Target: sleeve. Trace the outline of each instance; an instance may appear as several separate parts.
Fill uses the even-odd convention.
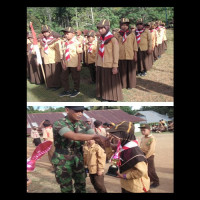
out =
[[[81,43],[77,41],[77,52],[78,54],[83,52],[82,48],[82,44]]]
[[[112,45],[113,53],[113,67],[118,67],[119,53],[119,46],[118,42],[116,38],[112,38],[111,41],[112,39],[112,43],[113,47]]]
[[[55,49],[58,53],[59,54],[59,58],[62,59],[63,54],[62,53],[61,40],[60,39],[56,42],[55,47]]]
[[[97,53],[96,51],[95,62],[95,66],[97,66],[97,61],[99,48],[99,42],[97,40],[97,48],[96,49]]]
[[[87,130],[86,133],[87,134],[95,134],[95,133],[94,129],[91,128]]]
[[[138,48],[135,34],[133,32],[133,49],[134,51],[138,51]]]
[[[149,144],[150,146],[149,150],[146,154],[146,158],[149,158],[152,154],[153,156],[154,151],[155,153],[155,148],[156,142],[155,138],[150,138],[153,140],[149,141],[151,143]]]
[[[73,131],[68,127],[66,126],[62,128],[58,131],[58,132],[62,137],[65,133]]]
[[[138,179],[142,177],[143,177],[143,176],[147,171],[147,166],[145,162],[138,162],[131,170],[130,169],[126,175],[126,178],[129,179]]]
[[[97,170],[100,171],[104,171],[106,159],[106,155],[103,149],[99,146],[98,150],[97,151]]]
[[[147,36],[148,44],[148,50],[152,50],[152,36],[150,32],[149,31]]]

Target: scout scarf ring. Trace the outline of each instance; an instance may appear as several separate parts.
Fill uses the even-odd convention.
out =
[[[103,59],[104,56],[104,45],[107,40],[113,38],[111,37],[115,37],[111,34],[110,30],[105,36],[103,39],[102,36],[100,38],[101,42],[98,53]]]

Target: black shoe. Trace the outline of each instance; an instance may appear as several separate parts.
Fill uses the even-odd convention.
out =
[[[80,92],[77,90],[73,90],[73,91],[70,96],[71,97],[76,97]]]
[[[53,90],[51,91],[55,91],[61,88],[59,87],[55,87],[51,89]]]
[[[154,183],[150,185],[150,188],[155,188],[159,186],[159,183]]]
[[[71,94],[71,92],[69,91],[64,91],[60,93],[59,96],[59,97],[70,96]]]

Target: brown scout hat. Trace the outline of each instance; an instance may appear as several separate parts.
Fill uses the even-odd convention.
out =
[[[137,20],[136,25],[142,23],[143,25],[143,19],[141,18]]]
[[[82,31],[85,37],[88,33],[88,30],[86,29]]]
[[[140,125],[142,126],[137,128],[143,128],[151,130],[149,129],[151,129],[149,125],[147,124],[142,124],[144,125]]]
[[[101,20],[97,25],[97,28],[101,28],[106,26],[110,26],[110,21],[106,19]]]
[[[62,31],[64,32],[75,33],[74,29],[71,27],[67,27],[63,30]]]
[[[42,25],[41,31],[42,33],[45,32],[51,32],[50,27],[46,25]]]
[[[107,132],[117,132],[122,131],[128,133],[133,133],[134,135],[134,126],[132,122],[124,121],[120,123],[111,128],[112,129],[107,130]]]
[[[126,23],[130,23],[129,19],[125,18],[121,18],[120,23],[121,24]]]
[[[90,30],[87,34],[87,37],[95,37],[96,33],[95,32],[91,30],[91,32]]]

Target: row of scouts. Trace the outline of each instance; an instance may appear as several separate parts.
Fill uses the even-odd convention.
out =
[[[110,159],[117,148],[117,144],[109,142],[112,137],[121,143],[120,150],[120,157],[121,163],[119,166],[118,177],[120,181],[122,193],[143,193],[150,192],[150,188],[154,188],[159,186],[159,179],[155,171],[155,167],[154,162],[156,139],[151,133],[149,124],[144,125],[140,127],[141,131],[144,136],[139,145],[134,133],[134,127],[133,123],[124,121],[118,124],[112,124],[112,127],[106,129],[106,135],[101,133],[103,129],[100,121],[96,120],[95,127],[91,128],[91,124],[80,120],[83,115],[84,110],[84,106],[65,106],[66,116],[53,123],[51,135],[53,134],[54,148],[54,152],[51,161],[55,171],[55,178],[60,187],[62,193],[86,193],[86,177],[85,168],[87,167],[91,183],[94,187],[97,193],[108,193],[104,184],[105,165],[107,155]],[[97,126],[99,130],[96,133]],[[87,120],[87,122],[91,122],[91,120]]]
[[[64,35],[62,40],[58,35],[54,33],[54,37],[48,25],[42,26],[42,33],[43,37],[39,44],[44,64],[47,85],[47,89],[56,90],[63,86],[64,90],[59,96],[61,97],[65,96],[76,97],[80,92],[80,80],[81,62],[83,62],[89,67],[91,76],[91,83],[96,83],[96,97],[103,101],[123,101],[122,88],[130,89],[136,87],[136,74],[139,76],[145,76],[147,72],[152,66],[154,61],[159,58],[166,49],[166,30],[163,23],[159,21],[148,23],[145,27],[142,19],[137,20],[136,29],[132,26],[130,30],[130,24],[129,19],[123,18],[120,21],[120,30],[112,34],[110,31],[110,24],[109,20],[102,20],[97,25],[99,36],[93,31],[84,32],[85,39],[81,35],[81,31],[77,31],[75,36],[75,32],[72,27],[68,27],[63,31]],[[36,66],[34,67],[30,67],[29,71],[34,71],[29,73],[31,78],[31,73],[38,73],[38,80],[42,81],[42,77],[41,68]],[[29,66],[32,65],[31,60],[36,59],[33,49],[27,48],[29,55],[33,53],[34,55],[29,58]],[[70,89],[69,79],[70,73],[73,81],[73,89]],[[31,46],[31,34],[28,36],[30,48]],[[35,81],[35,83],[40,83],[39,81]]]

